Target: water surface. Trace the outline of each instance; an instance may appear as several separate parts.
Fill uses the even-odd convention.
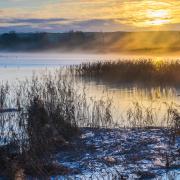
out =
[[[180,89],[173,87],[139,87],[135,85],[128,85],[104,84],[103,82],[91,81],[86,81],[83,79],[78,79],[76,84],[76,88],[82,93],[84,89],[90,102],[90,99],[98,100],[111,101],[111,108],[112,114],[114,121],[118,123],[123,126],[127,124],[126,120],[133,110],[133,113],[137,113],[139,107],[141,108],[143,115],[147,117],[148,112],[153,114],[155,120],[156,125],[164,126],[165,122],[165,117],[168,108],[172,106],[179,108],[180,102]],[[14,84],[18,80],[20,80],[32,77],[33,73],[40,75],[45,71],[54,71],[65,66],[76,65],[85,62],[91,62],[112,60],[127,59],[125,58],[133,59],[137,59],[145,56],[115,55],[82,55],[78,54],[74,55],[62,54],[22,54],[10,53],[6,54],[0,54],[0,81],[3,82],[7,81]],[[154,60],[164,59],[164,57],[154,57]]]

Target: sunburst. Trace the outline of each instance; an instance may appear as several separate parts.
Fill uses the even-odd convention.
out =
[[[147,21],[146,19],[145,25],[152,25],[156,26],[170,23],[171,19],[170,21],[170,11],[166,10],[147,10],[146,17],[147,15]]]

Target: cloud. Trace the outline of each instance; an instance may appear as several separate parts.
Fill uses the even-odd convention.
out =
[[[27,23],[37,24],[42,23],[46,23],[57,22],[61,22],[68,21],[68,19],[62,18],[51,18],[47,19],[39,18],[26,18],[28,19],[22,18],[11,18],[13,19],[9,18],[1,18],[0,21],[0,23],[4,23],[8,24],[6,23],[12,24]]]
[[[34,32],[38,31],[57,32],[66,32],[70,30],[81,31],[85,31],[89,32],[96,31],[121,31],[119,30],[128,31],[130,28],[133,32],[134,28],[130,26],[126,26],[122,24],[120,24],[115,21],[111,19],[107,20],[95,19],[85,20],[79,21],[81,20],[71,20],[70,22],[66,23],[64,23],[62,19],[62,21],[57,21],[54,19],[49,19],[46,21],[40,21],[40,19],[37,21],[41,23],[34,23],[34,21],[33,20],[29,20],[25,21],[27,23],[25,24],[16,24],[17,23],[21,22],[23,21],[18,19],[15,20],[15,24],[15,25],[7,25],[1,28],[0,27],[0,32],[10,31],[14,30],[18,32]],[[0,21],[1,23],[1,19]]]
[[[161,29],[167,26],[172,29],[176,30],[179,26],[176,24],[180,23],[180,13],[179,9],[180,5],[180,0],[148,0],[125,0],[127,1],[119,0],[91,0],[93,1],[85,0],[30,0],[32,1],[24,0],[8,0],[3,3],[1,0],[0,5],[2,12],[0,11],[0,27],[9,26],[13,26],[17,23],[17,26],[24,25],[29,25],[32,27],[42,26],[44,24],[50,29],[54,29],[54,25],[62,27],[62,26],[72,28],[72,27],[78,29],[82,26],[82,30],[89,28],[98,31],[102,30],[105,31],[109,31],[117,29],[126,31],[129,27],[129,31],[133,29],[143,30],[149,28],[149,29],[156,28],[152,26],[157,26]],[[168,25],[172,23],[172,26]]]
[[[123,31],[134,30],[134,28],[132,26],[128,25],[121,24],[117,22],[113,19],[92,19],[88,20],[85,20],[72,23],[72,24],[74,28],[74,29],[78,30],[82,30],[82,29],[86,31]]]
[[[110,19],[104,20],[100,19],[78,20],[65,20],[66,23],[64,23],[64,19],[47,19],[47,21],[39,19],[38,19],[35,24],[33,19],[24,20],[20,19],[17,19],[12,21],[14,21],[14,26],[13,23],[3,26],[0,29],[0,33],[12,31],[23,32],[38,32],[36,31],[43,32],[66,32],[71,30],[80,31],[92,32],[97,31],[101,32],[124,31],[141,31],[141,28],[132,26],[130,25],[121,24],[115,20],[114,19]],[[156,27],[147,28],[143,28],[144,31],[165,30],[169,31],[170,30],[175,30],[179,31],[180,29],[180,23],[175,23],[177,24],[169,24],[165,25],[160,28],[156,29]],[[18,22],[20,22],[25,22],[22,24]],[[0,23],[2,20],[1,18]]]

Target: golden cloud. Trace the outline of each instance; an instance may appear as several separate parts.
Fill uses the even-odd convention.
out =
[[[60,2],[48,3],[39,7],[27,8],[22,9],[18,8],[4,8],[2,12],[0,13],[0,17],[15,18],[60,18],[72,19],[75,21],[80,21],[84,20],[97,19],[108,20],[110,19],[120,24],[128,25],[136,27],[143,27],[162,26],[166,24],[176,24],[180,23],[180,1],[178,0],[130,0],[122,1],[124,0],[119,1],[115,0],[95,0],[91,1],[85,0],[79,0],[75,1],[69,0],[64,0]]]

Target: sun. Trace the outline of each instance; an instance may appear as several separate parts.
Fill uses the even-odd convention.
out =
[[[164,10],[160,9],[162,10],[147,10],[146,15],[147,21],[144,23],[147,25],[151,25],[158,26],[170,23],[170,12],[168,10]]]
[[[168,17],[169,13],[167,10],[147,10],[147,16],[150,18],[164,18]]]

